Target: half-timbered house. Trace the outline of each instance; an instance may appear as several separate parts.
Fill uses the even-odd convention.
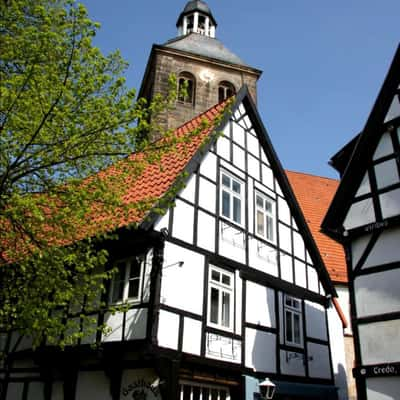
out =
[[[400,207],[400,48],[398,48],[391,66],[363,131],[332,158],[332,163],[342,175],[341,183],[324,220],[322,226],[324,232],[344,244],[347,256],[352,321],[355,343],[355,355],[356,363],[354,372],[359,400],[400,399],[400,270],[399,266],[400,258],[399,246],[400,240],[400,229],[399,225]]]
[[[111,332],[83,338],[79,346],[61,350],[45,347],[32,353],[27,342],[22,340],[10,368],[0,370],[2,400],[81,400],[91,398],[102,400],[137,399],[225,400],[253,399],[259,396],[259,382],[272,382],[276,389],[275,399],[337,399],[330,320],[333,311],[332,300],[336,293],[308,227],[256,108],[256,81],[261,72],[248,66],[215,39],[216,21],[203,1],[189,1],[178,20],[179,37],[162,45],[153,47],[141,91],[143,96],[150,97],[166,88],[166,78],[171,71],[178,76],[177,112],[163,115],[165,126],[178,126],[174,135],[189,135],[195,128],[201,128],[185,148],[163,156],[160,168],[151,164],[140,177],[126,188],[125,200],[134,202],[149,196],[161,199],[177,180],[185,180],[185,187],[175,195],[174,205],[163,215],[151,211],[125,223],[138,222],[137,230],[120,228],[118,241],[110,249],[111,262],[119,269],[105,297],[110,305],[126,303],[127,309],[118,313],[104,312],[93,315],[100,324],[107,322]],[[1,342],[4,350],[12,346],[12,336]],[[236,92],[231,103],[225,99]],[[187,87],[180,98],[181,85]],[[207,126],[201,129],[203,120],[208,120]]]

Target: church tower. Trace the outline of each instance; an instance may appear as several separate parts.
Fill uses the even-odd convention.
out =
[[[216,37],[217,23],[208,5],[203,0],[190,0],[180,14],[177,21],[178,36],[161,45],[153,45],[140,90],[139,96],[150,99],[157,94],[168,94],[168,79],[171,74],[176,75],[178,95],[175,109],[166,112],[158,118],[160,125],[165,128],[175,128],[228,97],[237,92],[245,83],[248,87],[250,93],[255,103],[257,99],[256,83],[262,72],[248,65],[236,55],[224,46]]]

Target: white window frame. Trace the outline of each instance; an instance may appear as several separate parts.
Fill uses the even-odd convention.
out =
[[[244,226],[244,211],[245,205],[244,186],[244,182],[224,170],[221,170],[220,175],[220,215],[224,218],[239,226]],[[236,221],[233,214],[235,205],[235,199],[240,201],[240,209],[239,213],[240,217],[240,221]],[[224,215],[224,192],[229,198],[229,212],[227,216],[226,212]],[[225,175],[230,181],[229,187],[223,184],[223,178]],[[234,184],[240,185],[239,186],[240,193],[239,193],[233,189]]]
[[[255,191],[255,204],[254,213],[255,229],[255,233],[258,237],[262,238],[271,243],[276,243],[276,201],[270,197],[258,191]],[[263,231],[259,233],[258,226],[258,222],[257,218],[259,213],[262,214],[263,222]],[[268,225],[268,219],[270,219],[270,225],[272,228],[272,238],[269,234],[267,227]],[[265,205],[267,201],[271,206],[271,211],[268,211]],[[262,206],[258,204],[257,197],[258,197],[262,200],[263,204]]]
[[[123,298],[114,300],[114,293],[117,289],[117,280],[119,276],[119,271],[115,273],[115,274],[111,282],[110,296],[109,299],[111,304],[120,304],[128,302],[131,303],[140,302],[142,298],[142,289],[145,266],[146,262],[146,258],[143,256],[138,256],[136,257],[132,257],[125,259],[119,260],[114,264],[117,269],[121,264],[125,264],[125,273],[123,279],[118,280],[118,282],[123,282],[122,297]],[[132,281],[138,281],[138,291],[137,295],[133,297],[129,297],[129,286]],[[130,273],[133,263],[134,262],[138,262],[140,266],[139,275],[132,278],[130,278]]]
[[[284,327],[285,325],[284,333],[285,343],[292,346],[299,347],[303,347],[303,325],[302,300],[289,295],[284,295],[284,318]],[[299,333],[299,337],[297,342],[294,337],[295,329],[294,330],[295,325],[296,315],[298,318],[297,320],[299,325],[298,327]],[[288,338],[288,332],[287,316],[289,316],[291,323],[292,330],[291,333],[292,339]]]
[[[197,388],[199,391],[199,399],[205,400],[209,400],[211,397],[211,391],[216,389],[217,393],[217,398],[220,399],[221,393],[224,392],[225,394],[225,400],[231,400],[230,392],[228,387],[216,385],[208,384],[193,382],[183,380],[179,382],[179,399],[184,400],[184,387],[188,388],[190,392],[190,399],[194,399],[194,388]],[[205,389],[208,390],[208,398],[205,397]]]
[[[210,265],[209,268],[208,291],[208,325],[222,330],[229,331],[233,331],[234,323],[234,309],[235,305],[234,288],[234,281],[235,277],[233,273],[223,269]],[[211,319],[211,306],[212,308],[211,300],[212,290],[218,291],[218,313],[217,322],[213,322]],[[224,317],[223,312],[224,312],[222,299],[223,295],[229,295],[229,323],[227,326],[223,321]],[[220,280],[213,279],[213,271],[220,275]],[[229,277],[229,284],[223,283],[223,276]]]

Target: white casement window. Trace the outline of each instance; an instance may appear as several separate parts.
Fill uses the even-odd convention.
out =
[[[209,274],[208,318],[209,325],[225,330],[232,330],[233,328],[234,292],[234,275],[231,273],[210,265]]]
[[[229,389],[225,387],[213,385],[203,384],[188,382],[180,382],[180,392],[179,400],[230,400]]]
[[[302,346],[303,342],[302,325],[302,317],[301,300],[285,295],[284,311],[285,333],[285,343],[290,345],[297,346]]]
[[[256,192],[255,196],[256,200],[255,212],[256,224],[256,231],[257,235],[271,242],[275,242],[276,233],[275,226],[275,201],[268,197],[257,192]]]
[[[221,172],[221,215],[226,218],[240,225],[244,224],[243,223],[243,187],[243,183],[237,179],[224,172]]]
[[[112,283],[110,297],[111,303],[117,303],[131,301],[139,301],[141,298],[141,292],[144,269],[144,257],[134,257],[116,263],[116,268],[117,270],[113,278]]]

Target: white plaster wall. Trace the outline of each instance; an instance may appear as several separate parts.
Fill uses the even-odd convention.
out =
[[[272,169],[267,166],[263,164],[262,167],[262,182],[263,184],[271,189],[273,189],[273,184],[274,178],[273,174]]]
[[[147,321],[148,310],[146,308],[138,309],[131,309],[126,312],[125,333],[125,340],[145,339],[146,335]]]
[[[318,274],[314,267],[308,266],[307,265],[308,283],[308,289],[314,292],[318,293],[319,291],[319,283]]]
[[[293,283],[293,274],[292,257],[288,255],[281,253],[280,256],[281,277],[281,278],[289,282]]]
[[[250,176],[257,180],[260,180],[260,163],[258,158],[256,158],[250,154],[248,153],[247,155],[248,169],[247,171]]]
[[[215,154],[210,152],[208,152],[203,159],[200,166],[200,174],[207,177],[216,183],[217,179],[217,158]]]
[[[361,351],[361,361],[364,365],[385,363],[388,362],[398,362],[400,358],[399,334],[400,330],[400,320],[391,320],[389,321],[385,321],[360,325],[359,326],[359,336]]]
[[[360,226],[366,225],[370,223],[375,222],[375,214],[373,206],[372,199],[368,197],[368,199],[363,200],[353,204],[350,208],[347,214],[343,224],[345,229],[349,230]]]
[[[179,325],[179,315],[164,310],[160,310],[159,316],[158,333],[157,337],[159,346],[168,348],[176,350],[178,349]]]
[[[163,215],[158,217],[157,221],[155,224],[154,229],[157,231],[162,231],[160,230],[164,228],[168,229],[169,227],[169,215],[170,211],[169,210]]]
[[[336,285],[335,288],[337,292],[338,296],[338,298],[337,299],[342,310],[348,323],[348,327],[346,328],[345,329],[345,333],[348,334],[352,334],[351,322],[350,309],[350,305],[349,290],[347,286],[343,285],[339,286],[340,285]]]
[[[367,235],[364,235],[359,237],[352,241],[351,245],[352,261],[352,268],[354,269],[359,261],[365,250],[372,236],[371,234]]]
[[[366,380],[367,394],[367,400],[398,400],[400,397],[400,381],[399,377],[383,377],[379,378],[369,378]]]
[[[382,216],[384,219],[399,215],[400,213],[400,189],[395,189],[380,195],[379,198],[380,203],[382,212]]]
[[[296,285],[301,286],[299,287],[307,288],[306,266],[305,263],[300,261],[296,259],[294,262],[295,270],[295,277]]]
[[[338,388],[338,394],[339,400],[348,400],[347,380],[352,378],[347,376],[345,347],[342,324],[341,320],[334,306],[330,306],[327,311],[331,351],[332,363],[335,384]]]
[[[356,196],[360,196],[364,194],[368,193],[371,191],[370,186],[368,174],[366,173],[364,176],[362,181],[356,194]]]
[[[217,153],[218,155],[226,160],[230,161],[230,140],[227,138],[223,136],[222,136],[218,138],[217,143]]]
[[[29,385],[28,392],[26,400],[44,400],[44,384],[41,382],[35,382],[33,381],[29,383]],[[102,400],[101,397],[100,400]]]
[[[246,322],[260,325],[268,327],[276,327],[275,314],[275,297],[274,290],[258,284],[246,280]]]
[[[400,116],[400,104],[399,100],[397,96],[396,95],[393,99],[388,112],[385,118],[384,122],[386,122],[390,120]]]
[[[400,269],[394,269],[383,272],[361,276],[358,276],[354,281],[356,299],[357,315],[360,317],[384,314],[382,313],[396,312],[400,311]]]
[[[308,337],[324,340],[328,339],[326,327],[325,310],[323,306],[319,304],[311,302],[306,300],[305,303],[306,328]]]
[[[242,295],[243,281],[240,277],[240,273],[238,269],[235,272],[235,333],[239,335],[243,334],[242,333],[242,305],[243,299]]]
[[[203,311],[203,290],[204,268],[204,256],[198,253],[189,250],[166,241],[164,253],[164,261],[162,273],[161,292],[161,302],[168,305],[201,315]],[[183,261],[183,265],[179,267],[180,261]]]
[[[123,313],[117,311],[114,315],[110,312],[105,314],[105,316],[104,320],[107,326],[109,327],[110,331],[105,334],[102,335],[102,341],[106,342],[117,341],[121,341],[122,339],[123,317]]]
[[[8,384],[7,395],[6,400],[22,400],[23,388],[23,383],[21,382],[12,382]]]
[[[243,147],[245,146],[245,132],[243,128],[235,122],[232,121],[232,128],[233,140],[237,143]]]
[[[219,254],[228,258],[244,264],[245,262],[245,249],[244,232],[239,229],[223,223],[221,221],[219,229],[220,234],[219,247]]]
[[[182,240],[191,244],[193,243],[193,237],[194,215],[194,207],[178,199],[176,201],[176,205],[174,209],[173,219],[172,234],[174,237]]]
[[[259,150],[260,148],[258,138],[252,135],[253,134],[248,134],[247,137],[247,150],[253,155],[258,158],[259,156]]]
[[[280,350],[280,363],[282,375],[283,374],[299,376],[305,376],[305,368],[303,360],[303,354],[284,350]]]
[[[270,164],[270,163],[267,156],[262,148],[261,149],[261,160],[269,166]]]
[[[293,232],[293,241],[294,251],[294,255],[302,260],[305,260],[305,246],[304,241],[302,237],[298,232],[294,231]]]
[[[382,265],[387,263],[396,262],[400,261],[400,228],[396,228],[394,229],[388,229],[382,232],[363,265],[363,268],[374,266]]]
[[[182,351],[191,354],[200,355],[201,349],[201,337],[202,333],[201,328],[202,324],[201,321],[195,320],[191,318],[185,317],[184,320],[183,341],[182,344]]]
[[[199,184],[199,206],[212,213],[216,213],[216,185],[209,181],[205,179],[200,177]]]
[[[289,225],[290,225],[291,220],[290,211],[288,204],[282,197],[278,197],[278,219],[282,221]]]
[[[395,184],[399,182],[399,174],[398,174],[396,161],[395,159],[392,159],[379,163],[374,166],[377,183],[377,188],[380,189],[384,188],[390,185]]]
[[[249,263],[250,267],[254,268],[266,273],[270,274],[274,276],[278,276],[277,255],[277,251],[273,248],[255,238],[249,237]]]
[[[54,400],[64,400],[63,389],[63,383],[59,381],[55,382],[53,382],[52,389],[51,399]],[[69,399],[64,399],[67,400]]]
[[[244,171],[245,169],[245,151],[237,145],[233,144],[233,164],[238,168]]]
[[[76,400],[86,400],[90,399],[103,400],[112,400],[110,392],[109,380],[103,371],[79,371],[78,378],[76,390]]]
[[[288,252],[288,253],[292,253],[291,236],[291,229],[283,224],[280,223],[278,224],[279,228],[279,244],[280,248]]]
[[[373,160],[392,154],[394,152],[392,143],[390,135],[387,131],[382,136],[375,151],[373,156]]]
[[[197,239],[197,245],[200,247],[210,251],[211,252],[215,252],[215,229],[216,219],[208,214],[203,212],[204,211],[199,211],[198,214]]]
[[[249,328],[246,328],[246,337],[245,341],[246,345],[245,354],[245,366],[259,372],[265,372],[276,373],[276,336],[275,334]]]
[[[329,347],[324,345],[309,342],[307,346],[308,350],[308,363],[309,373],[310,377],[317,378],[322,378],[329,379],[331,378],[329,356]]]
[[[195,192],[196,182],[196,178],[194,174],[192,174],[189,179],[185,186],[181,191],[179,194],[180,196],[181,197],[189,201],[193,204],[194,204],[195,200]]]

